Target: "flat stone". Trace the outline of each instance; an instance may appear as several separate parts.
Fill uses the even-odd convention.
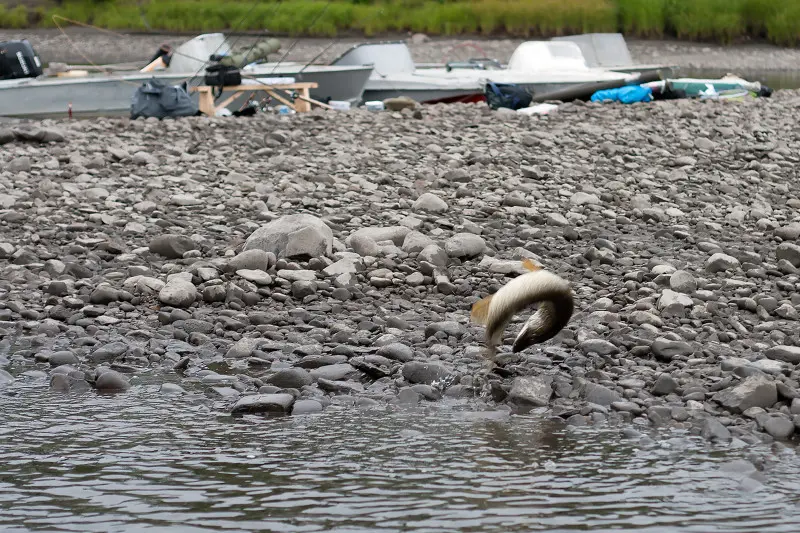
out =
[[[512,402],[531,405],[541,407],[548,405],[549,401],[553,394],[552,384],[554,379],[550,376],[545,375],[543,376],[528,376],[515,378],[508,396],[508,400]]]
[[[286,393],[276,393],[274,394],[258,394],[245,396],[239,399],[232,408],[232,414],[253,414],[257,413],[280,414],[289,414],[295,401],[294,395]]]
[[[760,376],[750,376],[741,383],[736,386],[725,389],[715,394],[712,399],[724,407],[735,412],[741,413],[753,407],[771,408],[778,400],[775,382],[767,378]]]
[[[796,364],[800,363],[800,347],[785,345],[779,345],[767,349],[764,353],[766,357],[773,360],[787,362],[787,363]]]
[[[691,355],[694,351],[691,345],[684,341],[676,341],[661,337],[658,337],[651,345],[651,350],[655,356],[664,361],[670,361],[677,356],[686,356]]]
[[[420,383],[430,385],[443,379],[452,373],[452,370],[438,363],[426,363],[418,361],[411,361],[404,364],[402,370],[403,377],[410,383]]]

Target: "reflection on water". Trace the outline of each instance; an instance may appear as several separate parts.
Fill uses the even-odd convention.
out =
[[[800,519],[796,455],[790,450],[775,458],[767,448],[746,450],[769,458],[757,481],[719,468],[746,453],[715,448],[696,439],[674,434],[649,445],[621,438],[619,429],[572,429],[531,416],[510,418],[499,413],[471,413],[446,405],[409,410],[377,409],[358,411],[332,408],[321,415],[274,419],[255,417],[233,419],[196,397],[162,397],[154,386],[138,386],[125,395],[111,396],[50,394],[41,383],[0,390],[0,531],[171,531],[381,532],[398,531],[443,532],[576,531],[619,529],[641,531],[785,531],[783,525]]]

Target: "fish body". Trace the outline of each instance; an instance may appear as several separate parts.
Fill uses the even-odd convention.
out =
[[[498,346],[501,342],[505,328],[517,313],[534,304],[539,304],[537,311],[527,320],[514,342],[513,352],[519,352],[533,344],[540,343],[552,338],[567,325],[574,311],[574,298],[568,282],[562,278],[539,267],[526,259],[522,264],[530,271],[511,280],[495,293],[484,298],[474,304],[471,313],[471,318],[474,322],[485,325],[485,334],[488,360],[494,360]]]

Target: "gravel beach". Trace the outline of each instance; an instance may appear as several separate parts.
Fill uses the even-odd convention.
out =
[[[86,64],[88,59],[97,64],[121,62],[140,62],[144,65],[163,42],[176,46],[189,39],[193,35],[145,34],[121,35],[76,27],[66,28],[66,36],[57,29],[0,30],[0,40],[28,38],[46,64],[50,61]],[[735,71],[797,71],[800,63],[800,49],[779,47],[766,44],[746,44],[730,46],[690,42],[626,39],[634,61],[647,64],[658,63],[671,64],[690,69],[723,69]],[[441,62],[485,55],[505,62],[523,39],[448,38],[412,39],[406,34],[393,37],[322,39],[281,37],[282,49],[275,59],[281,58],[288,51],[287,60],[328,63],[358,42],[406,39],[416,62]],[[255,39],[247,36],[231,36],[231,41],[238,46],[249,46]]]
[[[485,104],[438,105],[400,112],[315,112],[300,115],[156,120],[100,119],[20,124],[18,132],[1,131],[0,190],[0,382],[48,373],[56,391],[122,391],[143,379],[164,381],[163,394],[199,390],[219,399],[233,412],[308,413],[336,404],[362,406],[467,399],[480,408],[525,410],[538,407],[574,426],[618,421],[684,427],[711,439],[744,441],[790,437],[800,423],[800,334],[799,330],[800,196],[795,185],[800,135],[795,125],[800,92],[776,91],[772,98],[740,102],[673,101],[631,105],[564,104],[553,115],[532,117],[489,110]],[[514,355],[509,346],[527,313],[508,328],[496,372],[485,374],[483,328],[468,321],[471,305],[522,272],[526,256],[571,282],[576,298],[576,314],[557,338]]]

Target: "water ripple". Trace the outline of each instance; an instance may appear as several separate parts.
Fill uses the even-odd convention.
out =
[[[195,397],[165,398],[153,394],[152,388],[136,388],[121,396],[56,395],[29,384],[12,394],[0,393],[0,528],[4,531],[159,531],[182,532],[218,531],[335,532],[482,532],[619,530],[648,531],[783,531],[786,523],[800,518],[800,484],[795,475],[800,462],[792,451],[775,458],[767,448],[745,450],[768,458],[764,471],[749,477],[719,469],[745,452],[715,448],[702,441],[682,435],[646,447],[620,438],[618,429],[567,428],[531,417],[496,417],[432,407],[403,412],[380,407],[370,411],[329,410],[324,415],[279,419],[250,416],[238,420],[212,411]]]

